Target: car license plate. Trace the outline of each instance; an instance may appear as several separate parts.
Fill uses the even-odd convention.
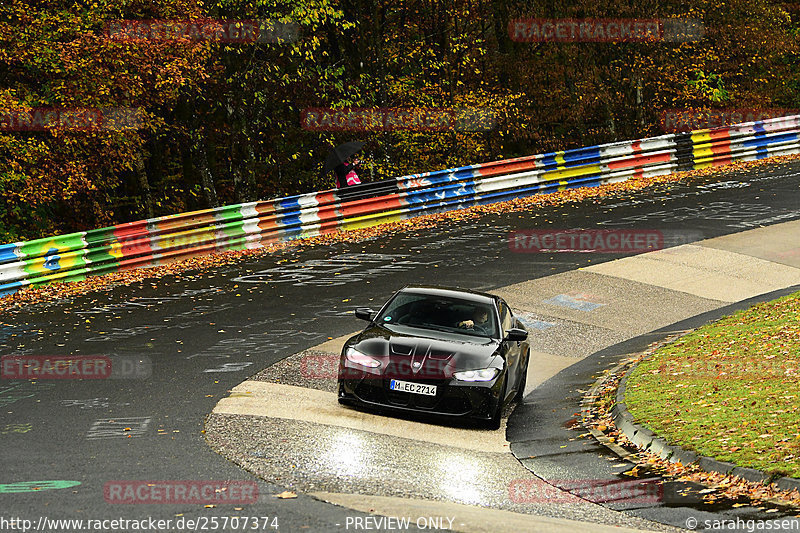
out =
[[[395,391],[406,392],[431,396],[435,396],[438,388],[435,386],[415,383],[392,379],[390,382],[390,389]]]

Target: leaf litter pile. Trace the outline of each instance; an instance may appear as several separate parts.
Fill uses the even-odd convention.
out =
[[[615,197],[661,184],[676,182],[688,183],[714,174],[748,170],[756,167],[783,163],[800,160],[800,155],[788,155],[775,158],[733,163],[724,166],[651,177],[635,177],[623,182],[590,187],[563,190],[485,205],[473,206],[453,211],[424,215],[401,221],[382,224],[376,226],[269,244],[257,249],[219,252],[202,256],[183,259],[163,265],[91,276],[83,280],[67,282],[57,282],[42,286],[28,287],[0,298],[0,313],[21,309],[30,304],[70,298],[96,291],[110,290],[118,286],[170,275],[179,276],[186,271],[198,271],[287,250],[345,242],[359,242],[383,236],[433,227],[442,224],[475,219],[485,215],[532,210],[542,207],[569,204],[598,198]]]
[[[634,363],[639,363],[628,378],[624,402],[635,420],[672,444],[708,457],[765,472],[774,476],[800,477],[800,324],[800,292],[773,301],[762,303],[702,327],[669,344],[643,353]],[[733,500],[745,497],[758,501],[800,507],[799,491],[781,491],[770,485],[747,481],[734,476],[701,471],[697,466],[668,462],[651,453],[639,450],[614,425],[611,412],[623,370],[607,375],[589,426],[605,434],[609,440],[635,453],[627,457],[643,467],[679,481],[692,481],[709,487],[701,496],[710,504],[722,498]]]

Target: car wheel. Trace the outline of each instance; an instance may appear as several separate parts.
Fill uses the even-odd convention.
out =
[[[517,392],[515,396],[515,400],[519,403],[521,403],[524,397],[527,380],[527,376],[528,368],[529,361],[527,361],[524,370],[522,371],[522,375],[521,379],[519,383]]]
[[[504,401],[506,394],[507,380],[505,378],[500,399],[487,424],[489,429],[496,430],[500,428],[502,418],[502,414],[504,406]]]

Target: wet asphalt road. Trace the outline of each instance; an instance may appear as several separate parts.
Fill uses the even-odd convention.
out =
[[[651,191],[526,212],[500,214],[359,243],[292,251],[211,270],[140,283],[4,315],[0,321],[0,355],[95,355],[135,358],[143,374],[130,379],[92,380],[0,381],[0,508],[3,516],[27,518],[163,518],[242,515],[278,517],[280,530],[341,530],[346,518],[360,514],[303,496],[285,501],[272,497],[284,488],[261,482],[259,502],[237,511],[229,505],[211,508],[184,504],[136,506],[106,503],[103,486],[115,480],[251,480],[255,479],[209,450],[202,433],[204,417],[231,388],[254,373],[290,355],[360,327],[350,312],[357,306],[377,306],[403,284],[421,282],[487,290],[620,257],[613,254],[522,254],[509,251],[508,232],[531,228],[635,228],[667,230],[678,239],[698,240],[800,217],[800,163],[767,166],[747,173],[738,171],[705,183],[657,188]],[[11,483],[62,479],[80,483],[68,488],[15,492],[32,488]]]

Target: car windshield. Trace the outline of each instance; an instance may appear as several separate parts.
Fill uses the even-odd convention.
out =
[[[462,299],[423,294],[400,292],[387,304],[376,321],[383,324],[395,324],[426,329],[443,331],[483,337],[498,338],[498,332],[496,314],[492,305]]]

